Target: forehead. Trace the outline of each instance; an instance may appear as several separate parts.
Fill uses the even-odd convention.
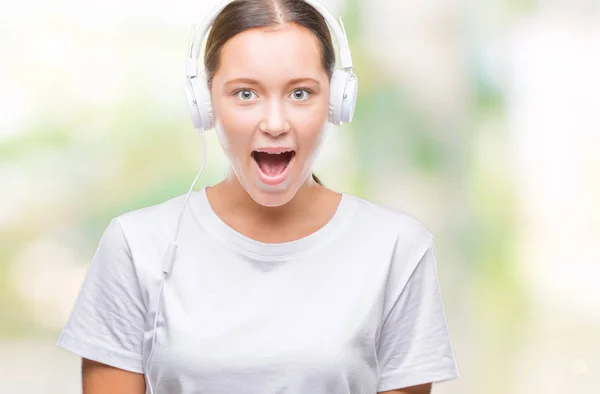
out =
[[[218,73],[222,74],[223,78],[227,79],[243,77],[249,77],[264,80],[290,79],[300,77],[322,78],[327,76],[321,61],[321,49],[319,41],[313,32],[297,24],[287,24],[282,27],[274,28],[258,28],[248,30],[236,35],[225,44],[221,50]]]

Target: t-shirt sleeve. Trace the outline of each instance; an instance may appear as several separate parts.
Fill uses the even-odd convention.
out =
[[[142,297],[139,283],[132,257],[118,218],[113,218],[101,237],[99,244],[90,264],[81,288],[67,322],[58,338],[57,345],[82,357],[132,372],[143,373],[142,349],[146,310]]]
[[[460,377],[448,330],[441,294],[439,288],[435,248],[432,242],[414,268],[403,288],[395,298],[394,302],[383,322],[377,350],[380,369],[378,392],[404,388],[421,384],[442,382]]]

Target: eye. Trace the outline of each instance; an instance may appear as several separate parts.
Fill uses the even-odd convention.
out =
[[[310,89],[304,88],[299,88],[301,89],[294,90],[292,93],[292,98],[294,98],[296,100],[304,100],[308,99],[308,98],[312,92]]]
[[[236,90],[235,94],[237,97],[245,101],[251,100],[253,98],[254,92],[250,90],[246,89],[241,89],[237,91]]]

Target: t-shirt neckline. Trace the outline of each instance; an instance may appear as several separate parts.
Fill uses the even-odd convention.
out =
[[[248,237],[229,226],[216,214],[209,202],[206,191],[207,186],[203,186],[197,193],[197,198],[193,208],[198,211],[197,220],[209,233],[228,245],[249,256],[272,260],[292,257],[312,250],[329,242],[344,228],[355,208],[357,202],[352,196],[342,192],[340,201],[334,213],[328,222],[313,233],[296,240],[280,243],[264,243]]]

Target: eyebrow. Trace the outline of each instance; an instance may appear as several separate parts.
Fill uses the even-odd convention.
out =
[[[242,83],[250,85],[255,85],[259,86],[262,85],[261,82],[250,78],[237,78],[228,81],[224,84],[227,85],[238,83]],[[320,87],[320,83],[318,80],[311,78],[307,77],[305,78],[296,78],[289,81],[286,86],[294,85],[303,82],[311,82]]]

